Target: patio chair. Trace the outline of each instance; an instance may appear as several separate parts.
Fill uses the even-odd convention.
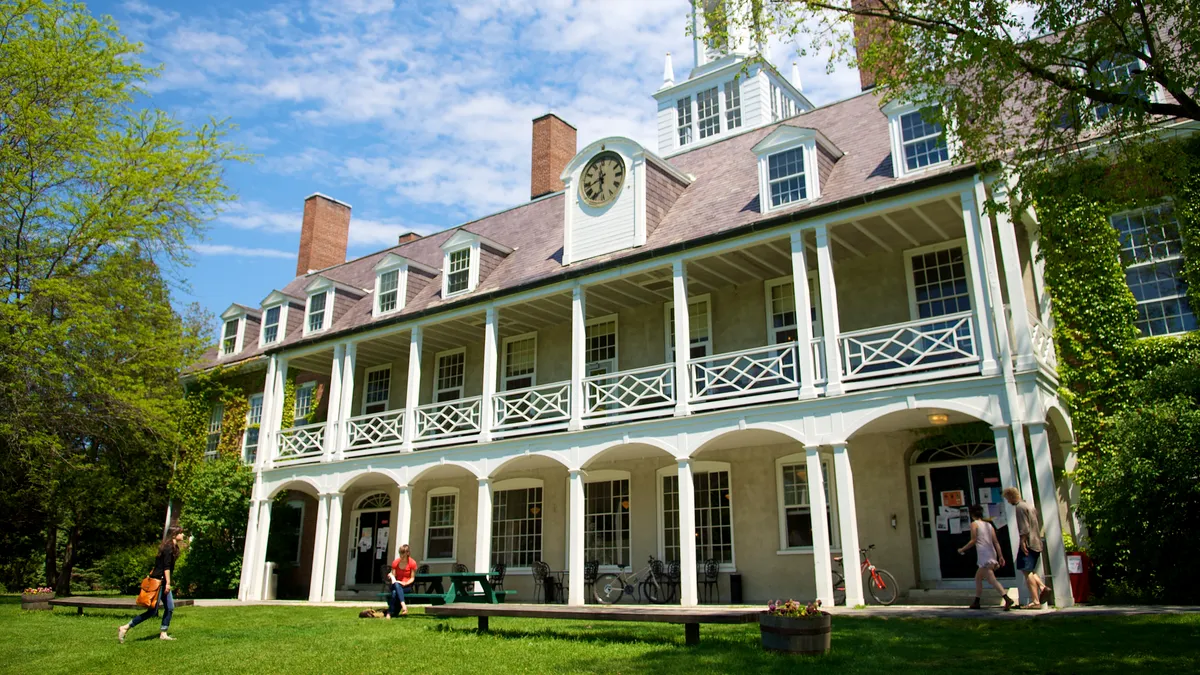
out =
[[[591,601],[593,594],[593,586],[599,575],[599,560],[590,560],[585,562],[584,567],[584,582],[586,589],[585,603]]]
[[[559,602],[562,595],[562,584],[551,573],[551,569],[549,565],[543,561],[534,561],[532,568],[535,586],[534,593],[535,599],[541,593],[545,603]]]
[[[493,564],[492,572],[487,579],[495,591],[503,590],[504,580],[506,572],[506,564],[501,562]]]
[[[462,563],[456,563],[453,568],[454,573],[462,573],[471,572],[468,566]]]
[[[710,603],[712,600],[712,595],[716,594],[716,602],[719,602],[719,588],[718,581],[719,565],[715,559],[711,558],[704,561],[703,576],[700,581],[705,603]]]
[[[666,602],[672,602],[679,598],[681,590],[681,566],[678,560],[668,562],[666,569],[666,585],[668,596]]]
[[[662,560],[651,557],[649,565],[651,573],[659,582],[660,588],[665,588],[666,572],[666,568]],[[640,598],[648,598],[647,591],[651,583],[649,577],[640,584],[639,592]]]
[[[412,593],[419,593],[428,592],[428,588],[431,582],[416,580],[412,585]],[[420,564],[416,570],[416,574],[428,574],[430,571],[430,566],[427,564]]]

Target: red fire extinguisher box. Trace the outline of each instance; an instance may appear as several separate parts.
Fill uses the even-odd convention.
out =
[[[1090,560],[1086,553],[1080,552],[1067,553],[1067,563],[1073,599],[1077,603],[1083,603],[1088,601],[1090,597],[1090,588],[1089,579],[1091,571],[1091,565]]]

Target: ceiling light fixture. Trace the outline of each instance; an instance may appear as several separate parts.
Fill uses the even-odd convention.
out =
[[[947,424],[949,420],[949,416],[944,413],[932,413],[927,416],[928,420],[932,425],[939,426]]]

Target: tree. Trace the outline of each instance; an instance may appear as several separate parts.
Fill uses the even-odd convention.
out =
[[[720,46],[742,34],[754,44],[765,44],[772,36],[801,42],[803,51],[831,49],[831,62],[845,59],[869,75],[886,100],[929,102],[936,121],[949,121],[961,146],[960,160],[978,162],[1000,160],[1017,167],[1061,156],[1058,151],[1103,136],[1111,140],[1129,139],[1168,118],[1200,120],[1197,84],[1200,80],[1200,8],[1191,0],[1038,0],[1017,4],[1006,1],[884,0],[704,0],[704,40]]]
[[[165,269],[186,264],[187,242],[201,235],[204,223],[232,196],[224,178],[224,164],[241,156],[223,139],[229,125],[215,121],[190,129],[164,113],[145,107],[141,87],[158,73],[138,61],[140,47],[124,39],[110,18],[95,19],[84,6],[58,0],[0,0],[0,269],[0,505],[23,538],[11,538],[22,550],[4,548],[0,557],[27,557],[31,531],[42,534],[47,582],[68,594],[71,571],[82,552],[152,538],[161,522],[174,454],[178,451],[179,372],[196,359],[208,332],[195,316],[181,316],[172,309]]]
[[[249,510],[254,474],[237,456],[225,456],[197,467],[182,496],[187,507],[182,513],[180,523],[185,531],[195,534],[186,553],[186,560],[179,571],[179,587],[192,596],[224,597],[235,590],[239,584],[247,522],[246,515]]]

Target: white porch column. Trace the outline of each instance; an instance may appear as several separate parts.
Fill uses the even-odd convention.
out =
[[[258,499],[252,499],[250,504],[244,542],[243,561],[239,585],[238,599],[242,601],[252,600],[253,572],[252,562],[254,558],[257,541],[257,527],[259,508]],[[256,486],[255,492],[259,491]]]
[[[342,380],[340,392],[341,401],[335,430],[338,441],[335,447],[334,460],[341,460],[343,452],[348,441],[348,435],[345,431],[346,419],[351,416],[355,379],[357,348],[357,343],[350,342],[345,344],[342,369]]]
[[[339,441],[342,431],[340,423],[341,418],[343,373],[346,345],[340,343],[335,345],[331,370],[325,441],[322,462],[329,462],[334,460],[340,447]]]
[[[981,374],[986,375],[994,375],[999,372],[992,335],[992,325],[987,316],[989,304],[982,271],[986,261],[981,250],[982,238],[986,236],[990,237],[990,226],[985,230],[981,227],[980,214],[980,206],[974,190],[963,190],[960,194],[960,200],[965,233],[970,281],[970,297],[975,316],[977,346],[981,359]],[[976,186],[982,191],[982,183],[976,178]],[[996,303],[1002,302],[1000,298],[995,298]],[[1003,325],[997,328],[1003,330]]]
[[[797,337],[796,344],[800,384],[799,399],[812,399],[818,395],[815,388],[816,368],[813,357],[810,294],[805,246],[803,241],[804,233],[796,230],[790,237],[791,257]]]
[[[692,461],[690,458],[677,459],[678,465],[679,514],[679,535],[681,578],[680,604],[685,607],[698,605],[698,578],[696,546],[695,495]]]
[[[495,307],[489,306],[486,311],[484,344],[482,396],[480,411],[480,442],[490,442],[494,420],[494,398],[497,390],[498,350],[498,315]]]
[[[840,395],[844,390],[842,384],[842,363],[840,346],[838,342],[840,327],[837,299],[827,227],[822,223],[815,228],[817,251],[819,288],[821,301],[825,358],[827,379],[826,388],[827,395]]]
[[[842,556],[844,561],[846,589],[846,606],[851,607],[865,604],[862,577],[858,572],[858,552],[860,548],[858,532],[853,476],[849,454],[845,443],[832,444],[834,452],[834,468],[839,506],[839,512]]]
[[[1023,499],[1033,504],[1034,496],[1032,478],[1025,441],[1025,424],[1019,420],[1014,420],[1012,426],[1013,448],[1018,472],[1017,479],[1019,488]]]
[[[271,421],[268,435],[265,441],[260,429],[260,439],[256,469],[260,471],[270,468],[278,452],[278,435],[282,427],[283,405],[284,392],[288,369],[288,359],[278,355],[274,357],[275,363],[275,368],[272,374],[272,380],[268,385],[272,392],[271,409],[265,408],[266,396],[264,392],[264,415],[269,417]]]
[[[675,326],[673,338],[675,357],[674,386],[676,401],[674,415],[679,416],[689,415],[690,411],[689,401],[691,393],[691,386],[687,363],[690,356],[690,340],[689,307],[687,289],[686,262],[678,260],[673,263],[673,292],[674,304],[673,311]]]
[[[1080,489],[1077,483],[1073,480],[1072,475],[1077,468],[1078,458],[1072,441],[1063,441],[1060,446],[1060,451],[1065,458],[1063,483],[1062,490],[1068,505],[1069,517],[1072,537],[1077,545],[1087,538],[1086,526],[1077,512],[1080,499]]]
[[[391,547],[392,548],[390,560],[394,560],[398,555],[399,546],[403,544],[410,544],[411,530],[412,500],[411,487],[407,485],[398,485],[398,491],[397,522],[394,540]]]
[[[321,597],[322,601],[331,602],[335,600],[335,592],[341,541],[341,535],[343,503],[343,494],[336,492],[327,494],[328,505],[327,509],[328,519],[323,580]]]
[[[262,407],[262,413],[260,423],[258,447],[253,465],[254,471],[260,471],[264,465],[264,459],[272,446],[273,432],[279,428],[279,421],[274,416],[276,394],[275,383],[278,360],[277,355],[272,355],[269,359],[264,381]]]
[[[1040,231],[1037,225],[1036,215],[1030,206],[1022,215],[1030,220],[1032,227],[1026,224],[1026,232],[1030,247],[1030,258],[1032,262],[1035,296],[1039,318],[1051,331],[1055,325],[1052,310],[1052,303],[1045,280],[1045,262],[1041,255],[1040,246]]]
[[[1014,487],[1018,485],[1009,428],[1005,426],[994,426],[993,432],[1001,483],[1003,488]],[[1017,526],[1015,507],[1002,499],[1001,506],[1005,511],[1005,518],[1013,560],[1006,562],[1015,566],[1015,557],[1019,552],[1019,534]],[[1024,583],[1016,583],[1021,604],[1026,604],[1030,601],[1028,589]],[[1017,581],[1022,581],[1018,574]]]
[[[475,555],[473,572],[490,572],[490,550],[492,526],[492,499],[491,480],[487,478],[478,479]]]
[[[581,606],[586,602],[584,590],[584,559],[585,555],[584,538],[585,520],[584,516],[585,502],[583,475],[582,470],[574,469],[569,472],[569,511],[568,516],[570,520],[568,550],[568,605]]]
[[[1001,211],[995,215],[997,232],[1009,306],[1008,320],[1013,334],[1013,352],[1016,357],[1016,366],[1019,371],[1038,367],[1034,353],[1028,307],[1015,232],[1011,218],[1007,211]],[[1008,186],[1003,181],[996,181],[991,186],[995,201],[1008,206],[1009,198]],[[977,201],[983,197],[983,184],[977,184],[976,191]]]
[[[259,501],[259,513],[257,525],[257,532],[252,571],[255,577],[252,581],[253,600],[261,600],[265,598],[267,586],[270,581],[265,573],[265,568],[267,548],[267,542],[269,537],[271,517],[271,499],[264,499]]]
[[[1038,501],[1037,506],[1041,516],[1045,533],[1043,552],[1051,575],[1056,608],[1061,609],[1073,606],[1073,598],[1070,586],[1057,499],[1056,488],[1048,435],[1045,430],[1044,424],[1040,422],[1026,424],[1030,434],[1030,443],[1037,474]]]
[[[582,284],[576,284],[572,290],[571,370],[570,405],[571,413],[568,430],[579,430],[583,428],[583,415],[585,408],[585,395],[583,381],[586,371],[586,292]]]
[[[417,422],[415,410],[419,404],[420,383],[421,375],[422,329],[419,325],[411,329],[409,350],[406,401],[406,405],[404,415],[402,451],[409,452],[413,450],[413,443],[417,435]]]
[[[328,495],[323,494],[318,496],[318,506],[315,529],[315,538],[312,555],[309,596],[308,602],[320,602],[322,598],[324,569],[327,554],[326,546],[328,531],[328,518],[329,500]]]
[[[816,588],[816,597],[826,606],[833,606],[833,589],[831,568],[832,558],[828,521],[824,516],[828,510],[825,493],[823,474],[818,446],[806,446],[806,463],[809,501],[813,534],[814,552],[814,569]],[[856,550],[849,555],[843,543],[844,562],[847,580],[847,600],[850,596],[849,577],[857,574],[858,560]],[[859,595],[861,598],[861,582]]]

